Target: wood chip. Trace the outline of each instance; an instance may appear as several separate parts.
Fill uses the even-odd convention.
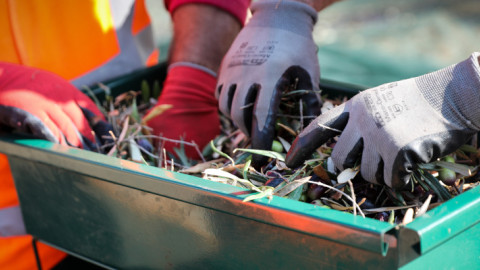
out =
[[[321,180],[327,181],[331,179],[330,178],[327,172],[323,167],[321,163],[313,168],[313,171],[317,177],[318,176]]]

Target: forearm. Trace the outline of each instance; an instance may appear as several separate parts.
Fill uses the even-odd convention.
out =
[[[218,69],[223,57],[241,28],[240,22],[230,14],[224,11],[212,6],[200,4],[188,4],[180,6],[172,15],[174,30],[173,40],[171,45],[169,63],[184,62],[190,62],[204,66],[216,72]]]

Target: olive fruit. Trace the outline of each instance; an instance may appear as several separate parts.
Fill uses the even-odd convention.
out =
[[[447,168],[442,168],[438,171],[439,175],[439,180],[441,180],[445,185],[449,185],[450,186],[454,185],[457,178],[456,179],[456,175],[455,171],[452,170]],[[450,156],[447,156],[443,158],[444,161],[453,163],[455,162],[454,158]]]

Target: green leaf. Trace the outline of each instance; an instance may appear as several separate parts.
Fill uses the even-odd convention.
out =
[[[110,87],[109,87],[102,83],[98,83],[98,86],[105,92],[106,98],[112,97],[111,92],[111,91]]]
[[[219,177],[221,177],[234,180],[238,180],[239,178],[233,174],[230,173],[220,169],[210,168],[208,169],[206,169],[203,173],[207,176],[211,175]]]
[[[421,174],[419,170],[416,171],[414,171],[413,175],[412,173],[412,178],[411,180],[415,181],[420,184],[420,185],[427,193],[430,189],[427,185],[422,178]]]
[[[471,145],[466,144],[459,147],[459,151],[460,150],[467,153],[476,153],[480,150]]]
[[[277,191],[276,190],[275,195],[282,197],[287,195],[296,190],[299,189],[303,191],[303,185],[307,183],[311,177],[312,176],[308,176],[308,177],[303,178],[292,181],[287,184],[283,187]],[[301,191],[299,195],[297,194],[294,196],[298,195],[299,198],[301,194]]]
[[[207,144],[202,150],[202,155],[205,157],[209,157],[213,152],[213,150],[210,144]]]
[[[147,122],[156,117],[160,115],[167,110],[173,107],[171,104],[161,104],[156,106],[143,117],[142,122],[143,124],[147,124]]]
[[[107,115],[107,114],[104,107],[101,104],[97,97],[93,92],[88,86],[83,86],[83,88],[87,93],[89,97],[93,100],[99,110],[105,115]]]
[[[306,184],[303,184],[297,188],[288,195],[288,198],[294,200],[299,201],[301,197],[305,190],[307,186]]]
[[[196,174],[201,173],[205,170],[211,168],[213,164],[214,164],[224,159],[217,159],[215,160],[210,160],[205,162],[199,163],[191,167],[186,168],[178,171],[181,173],[192,174]]]
[[[463,175],[463,176],[467,176],[471,175],[471,172],[473,168],[469,166],[463,164],[459,164],[445,161],[435,161],[434,164],[440,167],[442,167],[456,172]]]
[[[241,164],[246,162],[247,160],[252,158],[252,154],[248,153],[243,153],[243,154],[236,156],[235,163],[236,164]]]
[[[243,170],[243,175],[244,179],[248,180],[248,171],[251,163],[251,159],[248,159],[245,164]]]
[[[287,182],[286,181],[282,181],[281,183],[276,186],[274,190],[274,194],[278,194],[276,193],[287,185]]]
[[[130,115],[133,120],[137,123],[140,123],[141,121],[140,116],[138,110],[137,103],[135,98],[133,98],[132,103],[131,110],[132,110]]]
[[[266,183],[268,180],[268,178],[262,174],[256,173],[247,172],[247,178],[253,180],[258,181],[256,182]]]
[[[128,140],[128,144],[130,156],[132,160],[139,163],[143,163],[145,162],[142,155],[140,150],[137,144],[134,140],[133,138]]]
[[[155,80],[153,84],[153,97],[157,99],[158,99],[159,96],[161,91],[161,88],[158,80]]]
[[[253,200],[262,198],[267,197],[268,197],[270,201],[273,196],[273,188],[271,187],[265,187],[262,191],[256,194],[251,195],[245,198],[243,201],[244,202],[252,201]]]
[[[423,169],[424,170],[435,170],[439,169],[433,161],[432,163],[430,163],[418,164],[419,168]]]
[[[289,182],[295,181],[293,180],[296,179],[302,172],[304,173],[306,169],[306,165],[305,165],[300,169],[299,169],[292,174],[288,179],[288,183]]]
[[[230,160],[233,166],[234,164],[235,166],[235,162],[230,156],[216,148],[214,144],[213,139],[210,143],[210,145],[213,150],[213,151],[226,158]]]
[[[204,179],[208,179],[211,177],[209,176],[214,176],[232,180],[234,182],[238,182],[242,184],[245,187],[252,190],[259,192],[261,192],[261,190],[249,181],[244,179],[239,178],[236,176],[228,172],[224,171],[220,169],[208,168],[210,169],[206,169],[203,173],[204,175]]]
[[[273,151],[264,150],[250,149],[238,148],[233,151],[234,154],[237,151],[249,152],[249,153],[261,155],[277,159],[281,161],[285,161],[285,157],[284,155]]]
[[[393,203],[398,206],[403,206],[407,205],[402,195],[398,192],[388,187],[384,190],[389,194],[390,201],[391,199]]]
[[[445,187],[440,184],[439,180],[432,175],[428,172],[424,171],[421,171],[420,173],[422,177],[429,186],[439,197],[442,201],[446,201],[451,198],[451,196],[449,192],[445,189]]]
[[[189,160],[187,156],[186,156],[184,144],[180,144],[180,148],[174,148],[174,150],[176,154],[180,160],[183,166],[184,165],[186,167],[191,167],[190,161]]]
[[[388,223],[393,224],[394,224],[395,218],[395,214],[394,210],[391,210],[391,212],[389,216]]]
[[[144,103],[148,103],[150,96],[150,88],[147,81],[145,80],[144,79],[141,83],[141,88],[142,98]]]
[[[419,164],[419,167],[424,170],[439,170],[440,168],[444,168],[448,169],[465,176],[469,176],[474,169],[473,167],[462,164],[440,160],[429,163],[423,164]]]
[[[402,192],[396,191],[395,192],[394,190],[395,196],[402,205],[407,205],[407,204],[401,193]]]

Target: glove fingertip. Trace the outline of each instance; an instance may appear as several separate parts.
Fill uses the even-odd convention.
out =
[[[264,132],[266,131],[261,132],[257,130],[256,129],[252,135],[252,143],[251,145],[252,149],[265,150],[271,150],[272,145],[273,141],[273,132]],[[261,155],[253,154],[252,157],[252,166],[257,169],[264,165],[268,162],[268,157],[266,157]]]
[[[95,151],[96,147],[94,143],[89,139],[86,137],[82,135],[81,134],[82,138],[82,148],[86,150]]]
[[[287,166],[291,168],[295,168],[301,165],[305,159],[306,160],[313,152],[308,150],[306,152],[305,149],[308,149],[308,139],[304,137],[302,138],[297,137],[292,144],[286,156],[285,162]]]
[[[78,106],[82,111],[84,115],[87,119],[89,121],[91,121],[96,115],[90,110],[85,107],[78,105]]]
[[[79,106],[81,109],[91,128],[99,140],[102,145],[113,143],[113,139],[111,137],[110,133],[114,131],[113,126],[109,123],[101,119],[103,118],[85,107]],[[86,137],[85,135],[82,136]]]
[[[345,126],[349,116],[347,112],[343,112],[339,110],[327,112],[331,115],[323,114],[309,124],[305,130],[295,139],[286,157],[286,165],[290,167],[295,167],[299,166],[314,153],[315,150],[330,139],[338,135]]]
[[[254,168],[258,171],[260,171],[262,166],[263,166],[268,163],[268,157],[260,155],[254,154],[252,156],[252,161],[251,163]]]
[[[409,172],[405,171],[401,172],[393,173],[389,179],[385,178],[385,183],[393,189],[398,190],[400,190],[407,186],[407,185],[411,180],[411,179],[413,172]]]

